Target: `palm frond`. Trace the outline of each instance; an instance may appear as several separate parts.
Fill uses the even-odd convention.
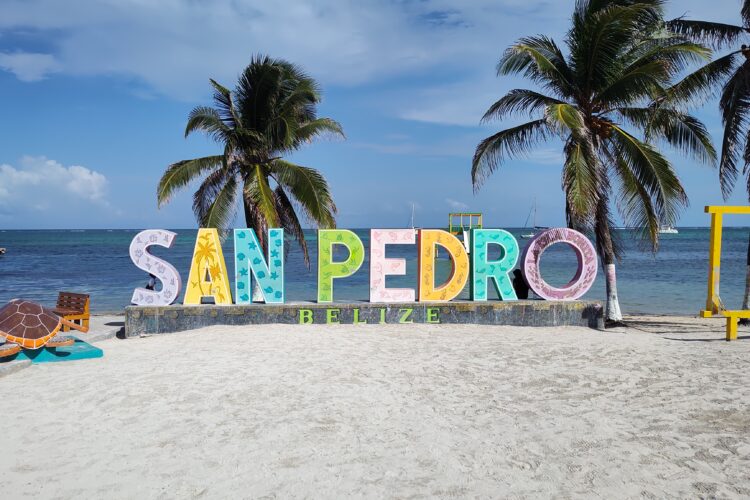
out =
[[[200,227],[211,227],[206,225],[207,215],[216,198],[228,181],[230,176],[226,170],[220,169],[212,172],[205,178],[193,195],[193,202],[192,207],[197,221]]]
[[[679,18],[667,22],[667,26],[671,31],[685,36],[692,40],[702,43],[710,45],[718,49],[734,44],[739,40],[747,35],[748,31],[745,27],[705,21],[689,20],[683,18]]]
[[[515,89],[510,91],[504,96],[493,104],[482,117],[481,122],[484,123],[494,119],[500,120],[510,115],[523,112],[530,115],[537,111],[542,110],[553,104],[563,104],[563,102],[555,98],[547,96],[535,91],[524,89]]]
[[[237,180],[233,175],[226,179],[221,188],[215,195],[212,202],[203,213],[199,221],[202,227],[217,228],[219,232],[224,233],[230,229],[235,218],[237,205],[236,200],[238,192],[238,185]]]
[[[233,128],[242,127],[242,121],[234,104],[230,90],[223,86],[213,79],[209,79],[210,83],[214,89],[213,99],[216,105],[217,111],[221,119],[228,127]]]
[[[599,186],[597,181],[598,159],[591,143],[583,138],[570,137],[566,142],[564,150],[565,156],[565,162],[563,166],[562,183],[563,190],[566,196],[566,201],[568,224],[574,227],[585,227],[591,224],[591,216],[594,212],[599,196]]]
[[[722,150],[719,165],[719,177],[723,195],[725,199],[730,195],[736,181],[739,171],[738,163],[740,158],[742,146],[741,142],[748,128],[748,121],[750,117],[750,61],[746,61],[734,74],[725,85],[719,103],[724,126],[724,132],[722,142]]]
[[[314,120],[304,123],[295,130],[295,145],[310,142],[315,138],[326,135],[337,136],[345,138],[342,126],[337,122],[329,118],[318,118]]]
[[[482,184],[486,177],[496,170],[498,166],[504,162],[506,158],[518,157],[529,153],[534,145],[548,138],[551,133],[546,119],[539,119],[501,131],[485,139],[477,146],[472,162],[472,183],[475,190]]]
[[[497,72],[498,76],[513,74],[524,74],[524,76],[561,96],[568,97],[573,97],[572,73],[560,49],[553,40],[543,36],[524,37],[505,51],[497,66]]]
[[[688,75],[665,91],[665,95],[663,99],[674,105],[678,105],[692,102],[699,98],[707,99],[713,96],[731,73],[736,70],[737,60],[739,56],[739,52],[734,52],[714,60]]]
[[[651,243],[652,252],[658,250],[660,222],[659,217],[654,207],[650,194],[641,181],[631,168],[630,164],[621,157],[612,154],[611,164],[620,181],[619,197],[617,204],[622,218],[626,226],[640,231],[643,238]]]
[[[231,128],[224,123],[221,118],[218,111],[213,108],[205,106],[198,106],[191,110],[185,130],[184,136],[187,137],[193,132],[197,130],[205,132],[217,142],[222,142],[226,140],[231,132]]]
[[[585,125],[583,116],[576,106],[565,103],[547,105],[545,112],[545,118],[551,129],[556,131],[562,135],[579,132]]]
[[[586,96],[605,88],[612,79],[612,70],[619,68],[623,55],[627,53],[646,27],[660,21],[660,5],[643,2],[637,3],[610,1],[593,10],[582,12],[580,16],[574,15],[574,25],[567,38],[571,53],[572,66],[576,75],[576,84]]]
[[[254,205],[266,221],[268,227],[279,227],[279,216],[276,210],[275,199],[273,192],[268,183],[268,174],[261,165],[255,165],[253,169],[253,175],[248,177],[245,182],[243,192],[246,199]]]
[[[676,174],[669,161],[651,145],[641,141],[617,126],[613,125],[611,139],[614,146],[616,158],[626,162],[635,177],[651,198],[655,212],[662,223],[672,225],[676,222],[679,210],[688,204],[687,196]]]
[[[189,160],[184,160],[173,164],[169,166],[161,178],[157,188],[157,198],[158,206],[160,207],[169,202],[174,193],[202,175],[213,170],[221,168],[225,165],[224,160],[224,156],[211,156]]]
[[[647,141],[664,140],[673,147],[692,156],[699,161],[713,165],[717,159],[717,154],[710,135],[704,124],[696,118],[690,115],[670,108],[657,106],[649,108],[619,108],[615,110],[631,123],[645,132]]]
[[[330,228],[335,227],[335,221],[336,207],[334,203],[326,180],[317,170],[282,160],[277,160],[269,165],[269,170],[277,182],[286,188],[308,218],[320,228]]]

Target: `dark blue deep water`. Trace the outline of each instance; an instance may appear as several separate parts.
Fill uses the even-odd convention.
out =
[[[128,255],[128,247],[137,230],[0,230],[0,247],[7,247],[7,254],[0,257],[0,305],[13,298],[27,298],[52,306],[59,290],[79,291],[92,294],[92,308],[95,312],[120,311],[128,304],[134,288],[145,284],[148,276],[132,264]],[[704,305],[708,264],[709,231],[705,228],[680,228],[678,235],[663,235],[660,250],[656,255],[642,250],[642,246],[630,231],[618,231],[625,250],[625,256],[618,268],[618,285],[623,313],[640,313],[696,314]],[[739,308],[744,287],[749,228],[724,228],[721,295],[727,307]],[[316,243],[314,231],[308,231],[308,241],[312,266],[307,270],[298,246],[289,240],[286,264],[286,285],[287,301],[314,300],[316,292]],[[575,255],[562,245],[556,245],[546,252],[542,260],[542,274],[551,284],[562,285],[575,273]],[[196,230],[175,230],[179,235],[172,249],[152,247],[153,252],[174,264],[186,282],[196,234]],[[366,300],[368,296],[369,265],[368,260],[353,277],[334,281],[335,300]],[[407,276],[389,278],[388,285],[394,287],[416,287],[416,246],[388,246],[389,257],[407,257]],[[586,298],[605,299],[601,269],[596,282]],[[234,273],[232,241],[230,237],[223,246],[230,277]],[[365,245],[369,254],[369,230],[357,230]],[[439,266],[447,273],[448,261],[439,259]],[[522,230],[509,230],[518,237]],[[518,239],[522,247],[526,241]]]

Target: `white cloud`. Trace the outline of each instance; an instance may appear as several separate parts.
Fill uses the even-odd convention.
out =
[[[496,80],[492,70],[504,48],[523,35],[545,33],[561,41],[568,26],[574,0],[399,0],[286,0],[282,3],[259,0],[106,0],[78,0],[74,3],[57,0],[3,0],[0,33],[16,30],[32,31],[41,43],[31,52],[19,46],[0,54],[0,67],[30,82],[55,72],[73,75],[122,75],[135,81],[134,93],[150,96],[154,93],[187,100],[203,100],[209,91],[207,80],[210,76],[231,85],[252,54],[265,53],[297,62],[325,85],[378,85],[389,79],[430,76],[409,89],[400,84],[394,98],[383,98],[391,113],[408,120],[455,125],[476,125],[485,109],[509,87],[509,79]],[[668,4],[670,16],[686,15],[724,22],[739,22],[740,1],[674,0]],[[43,54],[37,47],[50,47]]]
[[[448,198],[445,201],[452,210],[460,211],[464,211],[469,209],[469,205],[460,201],[455,200]]]
[[[4,207],[3,212],[22,213],[27,210],[38,211],[53,210],[62,206],[80,206],[82,202],[90,207],[92,204],[101,207],[110,207],[106,197],[108,190],[108,182],[105,176],[100,173],[78,165],[66,167],[54,160],[42,156],[36,157],[26,156],[21,159],[19,168],[5,164],[0,165],[0,206]]]
[[[59,71],[60,65],[51,54],[20,52],[0,52],[0,68],[13,73],[19,80],[29,82],[41,80],[51,73]]]
[[[257,0],[219,0],[208,2],[189,0],[128,0],[110,1],[80,0],[73,5],[57,0],[4,0],[0,30],[17,29],[35,30],[52,47],[44,60],[36,53],[37,64],[20,76],[38,78],[53,70],[75,75],[119,74],[137,78],[166,95],[190,100],[208,93],[207,80],[210,76],[231,83],[253,53],[266,53],[296,61],[325,83],[346,85],[377,82],[387,78],[419,73],[431,69],[455,72],[475,67],[478,58],[484,61],[491,54],[490,65],[496,56],[498,33],[503,33],[532,14],[542,21],[552,19],[564,10],[555,0],[475,0],[459,3],[447,0],[402,1],[370,0],[287,0],[282,4]]]

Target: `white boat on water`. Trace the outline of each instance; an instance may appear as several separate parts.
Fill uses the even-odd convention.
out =
[[[2,255],[6,253],[6,249],[4,248],[0,248],[0,255]]]
[[[659,230],[659,234],[677,234],[679,233],[677,229],[671,226],[661,226]]]
[[[534,238],[539,231],[543,230],[548,229],[547,227],[537,226],[536,223],[536,214],[537,210],[536,199],[535,197],[533,205],[528,215],[523,227],[528,229],[528,225],[530,218],[532,221],[532,227],[535,232],[522,233],[521,236],[522,239],[529,239]]]

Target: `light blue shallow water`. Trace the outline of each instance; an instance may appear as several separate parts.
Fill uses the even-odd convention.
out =
[[[0,247],[7,247],[7,254],[0,257],[0,305],[13,298],[25,298],[52,305],[60,289],[91,293],[93,311],[118,311],[128,304],[134,288],[145,284],[148,276],[133,265],[128,256],[128,247],[137,230],[32,230],[26,231],[0,230]],[[704,306],[708,263],[709,230],[705,228],[691,229],[681,227],[679,235],[663,235],[660,251],[655,255],[640,250],[641,246],[630,231],[619,231],[626,257],[618,268],[618,286],[623,310],[627,313],[695,314]],[[748,228],[724,228],[721,288],[722,299],[728,307],[740,307],[744,288]],[[305,267],[301,252],[294,242],[287,242],[289,249],[286,264],[286,292],[288,301],[314,300],[316,292],[316,257],[315,231],[307,231],[312,265],[309,270]],[[547,250],[542,260],[542,274],[552,284],[563,285],[575,273],[575,255],[561,244]],[[195,240],[196,230],[175,230],[179,235],[172,249],[153,247],[153,252],[172,262],[186,280]],[[335,300],[364,300],[368,298],[369,264],[366,260],[360,271],[351,277],[334,281]],[[416,287],[416,246],[388,246],[388,257],[406,257],[407,276],[387,278],[389,287]],[[596,283],[585,298],[605,299],[603,277],[600,269]],[[223,247],[230,275],[234,270],[231,237]],[[369,254],[369,230],[355,230],[363,241]],[[448,261],[439,259],[439,268],[447,274]],[[522,231],[510,229],[518,238]]]

